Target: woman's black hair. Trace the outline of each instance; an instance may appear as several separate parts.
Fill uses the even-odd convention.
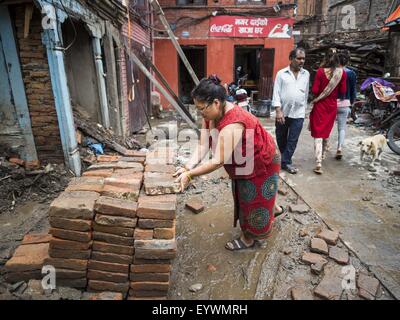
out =
[[[225,88],[221,85],[221,81],[215,73],[207,78],[203,78],[197,86],[193,90],[191,94],[193,99],[195,99],[200,102],[204,102],[210,104],[217,98],[222,104],[226,101],[227,97],[227,93]]]
[[[330,68],[331,70],[331,78],[333,75],[335,70],[339,67],[340,63],[339,56],[336,48],[330,48],[326,54],[323,61],[321,65],[322,68]]]
[[[350,54],[348,50],[345,50],[340,53],[339,54],[339,59],[340,63],[342,66],[346,66],[350,61]]]

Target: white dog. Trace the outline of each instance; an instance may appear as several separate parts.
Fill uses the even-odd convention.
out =
[[[361,163],[365,154],[366,154],[372,157],[372,160],[370,164],[372,167],[377,159],[381,160],[381,155],[383,152],[384,147],[387,142],[387,140],[385,136],[380,134],[381,135],[376,135],[372,137],[367,138],[360,142],[359,144],[361,147],[360,161]]]

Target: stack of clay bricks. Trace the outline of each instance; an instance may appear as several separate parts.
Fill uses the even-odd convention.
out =
[[[52,203],[49,210],[50,234],[53,236],[50,242],[49,254],[50,258],[45,261],[45,265],[50,265],[56,267],[57,285],[79,288],[86,288],[87,284],[87,269],[88,261],[91,255],[93,239],[92,230],[92,223],[94,216],[94,204],[101,194],[91,191],[84,191],[89,189],[102,187],[103,179],[89,181],[85,178],[74,180],[71,185]],[[81,188],[85,190],[73,191],[69,191]]]
[[[138,153],[132,157],[104,156],[97,157],[100,163],[90,167],[84,176],[99,177],[104,177],[104,184],[101,194],[95,205],[95,214],[93,222],[93,244],[91,256],[88,263],[88,287],[89,291],[119,292],[126,296],[129,289],[129,267],[133,261],[134,248],[133,246],[134,240],[133,236],[137,221],[136,215],[137,211],[137,203],[143,180],[143,165],[145,161],[145,154]]]
[[[175,237],[177,201],[176,193],[180,187],[175,182],[172,176],[175,171],[176,153],[176,149],[171,147],[160,147],[148,153],[146,159],[146,164],[144,178],[144,189],[141,193],[139,199],[139,203],[137,212],[138,224],[134,234],[134,242],[135,252],[133,264],[130,269],[130,284],[129,299],[166,299],[170,283],[170,278],[172,259],[175,258],[177,249]]]
[[[10,275],[15,270],[34,270],[35,277],[41,277],[38,272],[43,264],[55,266],[58,285],[86,289],[92,292],[108,292],[122,294],[123,298],[136,299],[166,299],[170,283],[171,266],[177,250],[175,236],[177,200],[176,193],[179,188],[172,176],[175,170],[176,149],[165,146],[146,153],[134,152],[127,157],[113,156],[100,156],[97,163],[93,165],[79,178],[73,179],[67,188],[50,206],[49,213],[50,229],[47,247],[43,245],[40,251],[47,252],[32,266],[28,267],[18,260],[17,267],[10,265]]]
[[[51,238],[49,235],[37,234],[31,234],[25,236],[20,246],[16,250],[12,258],[8,260],[5,266],[5,278],[8,282],[13,283],[23,281],[27,281],[34,279],[38,280],[42,279],[42,269],[44,262],[48,257],[49,245]]]

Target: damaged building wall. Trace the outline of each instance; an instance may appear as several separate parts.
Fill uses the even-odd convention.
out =
[[[20,154],[24,145],[23,135],[18,122],[17,115],[13,100],[12,90],[7,70],[7,66],[3,52],[3,45],[0,37],[0,144],[4,150],[0,150],[0,154],[6,151],[3,148],[9,148],[13,152]]]
[[[301,31],[301,36],[296,39],[297,42],[304,40],[309,41],[311,45],[316,41],[324,39],[327,35],[331,35],[333,39],[359,40],[361,34],[363,38],[368,37],[377,37],[382,36],[381,29],[383,25],[392,4],[393,0],[299,0],[298,3],[299,8],[295,26],[297,30]]]
[[[73,44],[65,53],[65,60],[72,106],[77,109],[82,113],[86,115],[93,121],[98,123],[102,123],[96,73],[90,36],[82,23],[75,20],[76,38],[70,21],[65,21],[63,25],[63,35],[65,46],[69,44]]]
[[[390,72],[392,77],[396,78],[398,84],[400,81],[400,56],[399,52],[400,48],[400,24],[390,28],[390,32],[389,39],[390,37],[388,52],[388,58],[386,61],[386,69]]]
[[[42,27],[41,23],[42,19],[40,11],[34,7],[28,38],[24,38],[24,26],[25,8],[22,4],[13,9],[14,14],[17,42],[23,77],[30,114],[32,126],[32,130],[38,155],[39,161],[60,163],[64,160],[57,117],[53,95],[50,77],[46,51],[42,43],[42,36],[41,38]]]

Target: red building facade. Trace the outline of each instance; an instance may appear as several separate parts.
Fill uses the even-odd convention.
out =
[[[281,1],[280,6],[276,6],[277,1],[264,0],[258,1],[224,0],[159,0],[168,21],[194,70],[199,78],[213,74],[217,74],[225,84],[237,80],[238,75],[236,71],[238,66],[242,67],[241,75],[248,74],[248,79],[245,86],[249,93],[257,91],[259,98],[271,98],[273,80],[277,72],[288,64],[289,52],[294,48],[294,41],[292,33],[293,20],[292,19],[294,6],[293,1]],[[189,99],[190,92],[194,85],[166,33],[160,31],[164,29],[160,22],[155,17],[154,57],[156,65],[174,90],[184,101]],[[168,104],[164,98],[162,106],[169,108]]]

